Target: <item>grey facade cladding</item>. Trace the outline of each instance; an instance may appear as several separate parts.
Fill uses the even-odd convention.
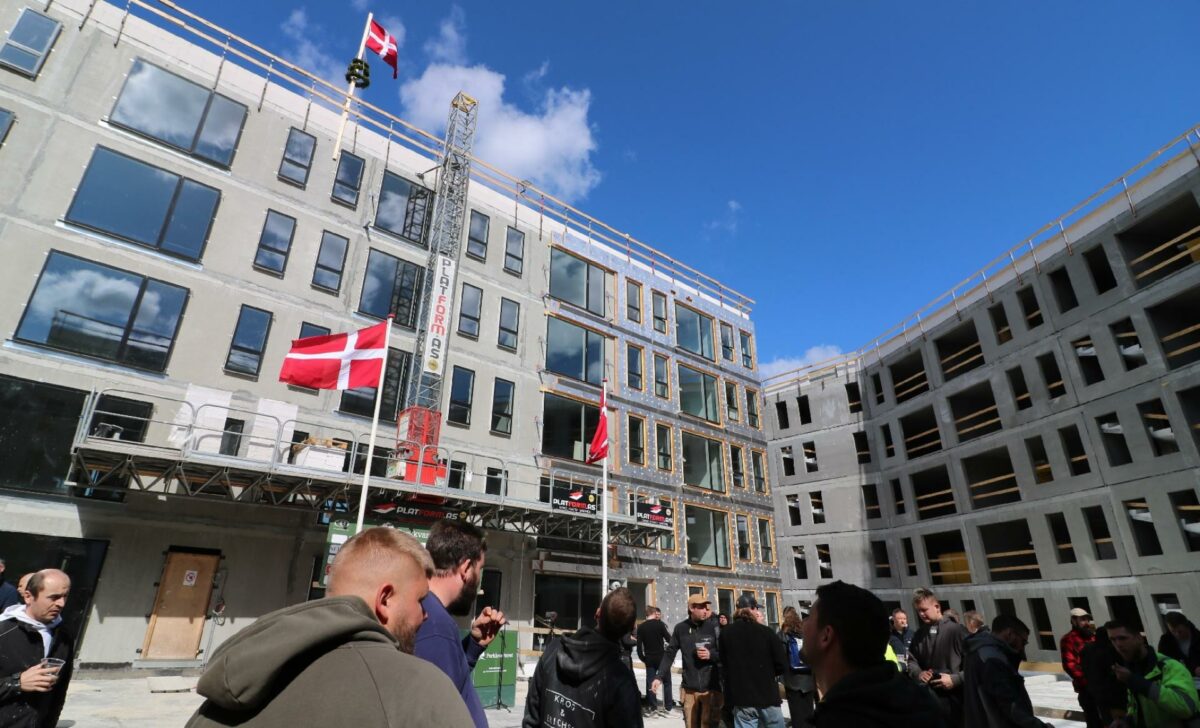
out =
[[[1001,611],[1013,611],[1032,627],[1031,660],[1057,661],[1057,638],[1069,629],[1068,609],[1086,605],[1099,621],[1116,616],[1139,619],[1152,641],[1165,631],[1160,615],[1172,608],[1200,614],[1200,509],[1196,508],[1200,468],[1200,370],[1192,348],[1200,318],[1200,241],[1200,177],[1195,158],[1186,151],[1144,191],[1135,190],[1136,214],[1122,200],[1093,214],[1089,231],[1049,256],[1038,255],[1039,265],[989,290],[882,352],[806,377],[767,382],[768,432],[786,601],[812,600],[816,586],[832,577],[865,585],[907,610],[911,588],[930,586],[956,610],[979,609],[989,620]],[[792,476],[783,475],[785,447],[798,455],[811,442],[819,467],[810,473],[798,458]],[[851,415],[847,385],[857,385],[863,410]],[[824,523],[814,523],[809,495],[819,491]],[[801,396],[811,412],[811,423],[800,424]],[[860,458],[857,435],[869,445],[869,461]],[[777,406],[788,412],[788,427],[781,429]],[[831,572],[821,573],[820,561],[831,561]]]
[[[364,161],[354,205],[335,198],[337,114],[163,30],[107,4],[62,0],[47,11],[63,28],[36,79],[0,71],[0,105],[16,118],[0,149],[0,298],[0,377],[79,391],[106,390],[153,403],[149,438],[167,437],[174,411],[199,391],[245,420],[246,437],[219,446],[246,453],[260,419],[292,417],[293,430],[363,442],[370,421],[339,392],[300,389],[276,381],[275,370],[302,327],[345,331],[373,324],[379,282],[367,265],[373,252],[423,270],[427,254],[423,241],[388,230],[419,231],[424,223],[378,212],[397,177],[420,189],[431,160],[352,123],[341,150]],[[482,185],[472,185],[469,207],[489,220],[484,247],[461,257],[457,283],[483,291],[476,336],[452,333],[449,364],[475,372],[469,425],[443,424],[444,458],[467,462],[466,492],[484,493],[487,467],[510,469],[509,496],[534,502],[543,496],[539,476],[551,471],[598,480],[598,468],[543,456],[543,400],[548,393],[596,404],[598,387],[547,371],[547,321],[552,316],[601,332],[607,339],[604,372],[611,384],[614,510],[629,521],[628,496],[667,498],[675,513],[674,549],[619,547],[612,575],[637,584],[674,619],[683,619],[689,588],[702,588],[710,595],[750,589],[779,603],[778,555],[766,564],[755,534],[748,558],[737,559],[736,516],[747,515],[751,531],[772,518],[770,480],[736,489],[731,483],[729,443],[744,448],[747,473],[752,452],[766,453],[766,437],[745,420],[747,394],[759,399],[756,368],[743,366],[737,332],[755,333],[748,313],[619,251],[563,231],[531,208]],[[247,585],[252,574],[272,571],[266,589],[237,607],[235,619],[205,628],[211,648],[250,619],[309,594],[316,563],[323,557],[325,533],[310,514],[275,512],[259,519],[258,506],[128,493],[123,505],[78,499],[57,470],[45,488],[6,487],[0,498],[0,530],[111,541],[111,552],[89,619],[82,660],[102,664],[134,662],[154,593],[152,574],[161,569],[161,552],[171,545],[221,549],[231,584]],[[127,314],[121,337],[163,350],[153,366],[136,368],[108,349],[88,349],[59,322],[53,336],[24,325],[37,290],[50,300],[46,263],[68,257],[186,290],[175,332],[160,331],[151,345],[138,317]],[[183,235],[180,184],[168,195],[155,237],[97,222],[108,211],[152,208],[150,195],[120,198],[120,179],[98,187],[115,196],[86,219],[69,214],[98,148],[220,193],[212,212]],[[210,104],[220,95],[226,117],[211,124],[237,134],[206,133],[208,117],[198,116],[195,139],[215,138],[215,150],[169,140],[177,118],[158,125],[114,111],[136,68],[164,68]],[[536,574],[599,576],[598,558],[539,546],[533,538],[498,533],[488,564],[504,572],[504,609],[522,620],[532,620]],[[550,257],[556,245],[607,269],[606,317],[549,296]],[[688,566],[686,504],[726,514],[726,567]],[[681,469],[684,431],[719,441],[724,494],[685,485]],[[682,364],[716,377],[721,418],[715,424],[680,413],[678,366]],[[712,317],[713,360],[677,347],[675,301]],[[514,383],[511,432],[491,427],[493,384],[498,380]],[[626,430],[630,413],[646,420],[646,468],[628,463]],[[629,342],[644,348],[644,390],[625,387],[625,350]],[[666,471],[653,467],[655,424],[669,425],[674,467]],[[654,396],[653,353],[670,358],[669,397]],[[642,284],[642,323],[626,319],[626,278]],[[650,292],[666,293],[669,325],[665,334],[654,331]],[[519,305],[517,332],[501,341],[501,299]],[[267,322],[233,342],[243,305]],[[737,423],[725,418],[724,383],[734,383],[742,415]],[[391,347],[409,353],[416,339],[411,327],[396,325]],[[734,360],[721,356],[720,321],[733,326]],[[285,233],[267,235],[269,210],[293,222]],[[0,9],[0,27],[11,27],[21,8]],[[329,239],[344,240],[341,256],[321,251]],[[292,143],[298,138],[316,140],[311,154]],[[185,256],[165,247],[178,232]],[[448,377],[443,391],[443,413],[452,393]],[[143,297],[128,304],[139,312],[149,305]],[[77,300],[99,301],[93,288]],[[241,105],[245,120],[231,123]]]

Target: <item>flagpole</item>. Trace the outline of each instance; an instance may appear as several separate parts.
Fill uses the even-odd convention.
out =
[[[354,91],[356,87],[355,82],[352,80],[348,82],[348,88],[342,114],[336,142],[332,149],[332,159],[337,160],[341,147],[341,142],[344,135],[345,127],[347,123]],[[373,12],[369,12],[367,20],[357,54],[355,58],[361,60],[365,51],[366,44],[373,19]]]
[[[608,522],[608,455],[606,442],[606,451],[602,463],[602,479],[601,510],[602,529],[601,536],[602,568],[602,596],[608,593],[609,589]],[[603,378],[602,383],[602,396],[601,401],[605,403],[600,414],[607,421],[608,416],[606,399],[607,389],[607,378]]]
[[[363,479],[357,516],[355,534],[360,533],[363,529],[372,459],[374,454],[382,397],[382,388],[386,377],[391,327],[393,316],[389,314],[385,328],[384,347],[384,355],[381,365],[379,380],[377,385],[372,423],[368,444],[367,456],[364,466]]]

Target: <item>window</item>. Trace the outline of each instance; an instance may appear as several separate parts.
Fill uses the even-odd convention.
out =
[[[773,550],[774,540],[770,519],[756,518],[760,560],[764,563],[771,564],[775,563]]]
[[[749,524],[749,517],[742,514],[737,514],[735,518],[735,531],[737,551],[737,558],[741,561],[748,561],[752,559],[752,548]]]
[[[382,319],[394,313],[394,324],[410,329],[415,328],[419,305],[419,297],[423,291],[422,285],[424,270],[421,266],[395,257],[373,248],[369,254],[366,273],[358,309],[359,313]]]
[[[790,525],[797,526],[803,525],[799,494],[786,495],[787,507]]]
[[[312,286],[334,293],[339,293],[349,240],[328,231],[323,231],[322,238],[314,269]]]
[[[157,250],[166,254],[195,261],[202,255],[221,194],[219,190],[141,162],[103,147],[96,147],[66,216],[67,222]]]
[[[1091,337],[1085,337],[1071,342],[1086,385],[1092,385],[1103,381],[1105,377],[1095,345]]]
[[[816,449],[815,448],[815,441],[802,442],[801,448],[805,467],[805,472],[810,473],[818,472],[819,468]]]
[[[1025,326],[1029,330],[1035,329],[1043,323],[1043,317],[1037,297],[1031,285],[1017,291],[1017,295],[1018,301],[1021,307],[1025,322]]]
[[[1200,502],[1194,489],[1171,492],[1169,496],[1175,516],[1174,521],[1181,530],[1188,551],[1200,551]]]
[[[277,175],[279,179],[295,184],[304,189],[306,185],[315,151],[316,140],[314,136],[296,128],[292,128],[289,133]]]
[[[1110,560],[1116,558],[1116,551],[1102,506],[1092,506],[1081,509],[1094,547],[1095,559],[1100,560]]]
[[[232,418],[226,418],[223,428],[221,440],[219,447],[219,454],[234,457],[238,456],[244,431],[245,421]]]
[[[729,557],[728,514],[691,505],[685,505],[685,514],[688,563],[694,565],[726,568],[730,566]]]
[[[1083,255],[1086,264],[1097,294],[1101,294],[1116,287],[1117,283],[1103,245],[1099,245],[1087,251]]]
[[[657,291],[652,291],[652,313],[654,330],[660,333],[667,333],[668,322],[667,315],[667,300],[665,294]]]
[[[0,144],[1,146],[6,138],[15,117],[13,113],[6,109],[0,108]]]
[[[983,544],[984,556],[991,581],[995,582],[1040,579],[1041,574],[1036,553],[1028,524],[1024,519],[1013,521],[979,526],[979,533]]]
[[[1154,399],[1137,404],[1141,422],[1149,436],[1152,452],[1157,457],[1178,453],[1179,447],[1174,431],[1161,399]]]
[[[519,303],[502,297],[501,301],[499,321],[498,346],[513,351],[517,350],[519,330]]]
[[[626,315],[628,320],[640,324],[642,321],[642,288],[641,284],[628,278],[626,281]]]
[[[600,317],[607,316],[606,295],[607,291],[608,273],[605,269],[577,257],[559,248],[552,248],[551,253],[549,292],[552,297],[584,309]]]
[[[1057,644],[1049,614],[1044,598],[1029,598],[1028,602],[1034,622],[1039,649],[1050,652],[1056,652]]]
[[[506,240],[504,266],[504,270],[519,276],[523,273],[524,233],[509,226],[506,233]]]
[[[754,369],[754,353],[752,343],[752,335],[744,331],[739,331],[742,360],[742,364],[745,368]]]
[[[270,312],[242,304],[225,365],[227,371],[257,376],[261,367],[262,359],[273,317]]]
[[[225,168],[231,165],[247,112],[247,107],[191,81],[139,59],[134,62],[116,105],[109,118],[109,122]]]
[[[403,399],[402,394],[406,385],[412,357],[410,353],[395,349],[389,349],[382,391],[382,399],[380,403],[380,419],[389,422],[395,422]],[[361,387],[343,391],[338,409],[341,412],[369,418],[373,416],[376,393],[376,387]]]
[[[1077,307],[1079,303],[1067,270],[1064,266],[1049,273],[1051,285],[1060,313],[1064,313]]]
[[[712,440],[684,431],[681,437],[682,442],[683,472],[685,484],[723,493],[726,489],[720,441]]]
[[[466,251],[468,256],[482,261],[486,259],[488,243],[488,236],[490,224],[490,218],[476,210],[471,210]]]
[[[806,425],[811,424],[812,420],[809,398],[806,394],[796,398],[798,410],[800,425]]]
[[[683,413],[714,423],[720,423],[718,397],[718,383],[715,377],[681,365],[678,368],[680,408]]]
[[[876,484],[872,483],[861,486],[863,499],[865,516],[868,520],[877,519],[882,517],[882,511],[878,492],[878,488]]]
[[[733,328],[729,323],[721,322],[720,328],[722,355],[723,359],[729,361],[733,361],[735,353]]]
[[[882,379],[880,374],[876,372],[871,374],[872,390],[873,388],[876,404],[883,405],[886,400],[886,393],[883,387]]]
[[[816,548],[819,571],[819,575],[822,580],[829,580],[833,579],[833,574],[831,552],[829,544],[817,544]]]
[[[1033,471],[1034,481],[1039,484],[1052,482],[1054,478],[1053,471],[1041,436],[1033,436],[1025,440],[1026,449]]]
[[[1162,546],[1157,534],[1152,513],[1148,502],[1143,497],[1131,500],[1124,501],[1122,505],[1129,519],[1130,528],[1137,551],[1139,556],[1157,556],[1163,553]]]
[[[462,367],[454,366],[452,374],[449,405],[447,411],[447,422],[467,426],[471,424],[471,412],[473,400],[474,371]]]
[[[726,413],[727,417],[732,421],[738,421],[740,417],[740,409],[736,383],[727,380],[724,384],[725,393]]]
[[[1131,371],[1145,364],[1147,360],[1145,352],[1140,342],[1135,326],[1131,319],[1127,318],[1112,324],[1109,328],[1111,334],[1114,339],[1126,371]]]
[[[1110,465],[1114,467],[1131,463],[1133,458],[1125,437],[1123,427],[1115,412],[1095,418],[1101,441],[1104,446]]]
[[[746,399],[747,423],[751,428],[760,429],[760,423],[757,391],[746,388]]]
[[[21,341],[142,369],[161,372],[165,370],[189,293],[187,289],[51,250],[14,338]]]
[[[754,489],[756,493],[764,494],[768,491],[762,452],[758,451],[752,451],[751,456],[752,470]]]
[[[869,464],[871,461],[871,454],[866,432],[854,432],[853,438],[858,464]]]
[[[254,261],[254,267],[282,275],[285,269],[296,225],[295,218],[268,209]]]
[[[808,580],[808,570],[804,547],[796,544],[793,548],[793,565],[795,578],[799,580]]]
[[[600,386],[603,377],[605,353],[605,337],[598,333],[556,317],[548,317],[547,322],[547,349],[546,368],[555,373]]]
[[[632,344],[627,344],[627,387],[633,390],[642,391],[644,382],[643,371],[643,348]]]
[[[494,433],[508,435],[512,434],[512,428],[515,388],[515,383],[497,377],[494,381],[490,429]]]
[[[508,471],[493,467],[486,467],[485,489],[485,493],[490,495],[503,496],[507,494]]]
[[[659,354],[654,354],[654,392],[657,397],[668,399],[670,398],[669,387],[669,363],[667,357]]]
[[[923,538],[931,578],[933,585],[966,584],[971,582],[971,577],[968,558],[964,547],[962,533],[957,530],[947,532],[926,534]]]
[[[1050,398],[1054,399],[1066,394],[1066,387],[1055,356],[1053,352],[1049,352],[1036,358],[1042,377]]]
[[[876,578],[892,578],[892,571],[886,541],[871,541],[871,548],[874,561],[874,573]]]
[[[1067,459],[1070,472],[1073,477],[1090,473],[1090,467],[1085,449],[1076,425],[1071,425],[1059,429],[1060,440]]]
[[[332,332],[330,328],[313,324],[303,321],[298,338],[306,338],[329,335]]]
[[[789,445],[780,447],[782,475],[786,477],[790,477],[795,475],[795,461],[793,447]]]
[[[1061,564],[1073,563],[1077,561],[1067,522],[1063,513],[1051,513],[1046,516],[1048,525],[1054,542],[1057,562]]]
[[[992,306],[988,309],[989,315],[998,344],[1004,344],[1013,339],[1013,333],[1008,321],[1007,314],[1003,302],[999,302]]]
[[[885,449],[885,457],[893,457],[895,454],[895,448],[890,427],[888,423],[881,424],[880,433]]]
[[[482,308],[482,290],[469,284],[463,283],[462,288],[460,308],[457,329],[458,333],[473,338],[478,338]]]
[[[892,492],[894,511],[897,516],[906,514],[906,503],[901,480],[897,478],[891,480],[890,484]]]
[[[848,409],[851,414],[861,413],[863,411],[861,394],[859,384],[855,382],[845,384],[848,400]]]
[[[427,244],[425,238],[430,212],[432,192],[389,171],[385,171],[381,185],[375,223],[377,227],[394,234],[423,247]]]
[[[778,429],[782,430],[790,428],[790,421],[787,406],[787,402],[784,400],[777,400],[775,404],[777,423]]]
[[[46,56],[56,39],[61,29],[60,23],[30,8],[24,8],[10,32],[7,40],[0,48],[0,65],[32,78],[38,75]]]
[[[342,150],[340,155],[331,194],[331,200],[356,208],[365,164],[363,158]]]
[[[677,345],[681,348],[716,362],[713,345],[713,319],[709,316],[682,305],[677,302],[675,307],[676,311],[676,333]]]
[[[902,539],[902,545],[906,562],[906,572],[908,576],[918,576],[918,565],[916,560],[912,538],[906,537]]]
[[[645,419],[632,415],[628,415],[627,462],[641,466],[645,466]]]
[[[669,471],[673,469],[673,460],[672,431],[669,425],[658,423],[655,430],[657,467],[660,470]]]
[[[597,406],[553,394],[545,393],[543,403],[542,452],[549,456],[575,460],[581,462],[585,461],[586,449],[598,425],[600,413]]]
[[[730,468],[734,488],[745,488],[745,472],[743,454],[743,448],[737,445],[729,444],[730,464]]]
[[[1016,408],[1019,411],[1032,407],[1032,399],[1021,367],[1017,366],[1007,371],[1006,375],[1013,395]]]
[[[823,497],[822,492],[818,490],[809,493],[810,510],[813,524],[821,524],[825,523],[825,512],[823,506]]]

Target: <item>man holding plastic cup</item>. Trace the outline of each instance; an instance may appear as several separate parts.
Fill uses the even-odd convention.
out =
[[[688,600],[688,618],[675,626],[652,688],[655,693],[659,689],[662,677],[670,674],[676,653],[682,653],[683,669],[681,689],[685,728],[714,728],[720,723],[723,698],[719,669],[718,626],[712,617],[710,601],[702,594],[692,594]]]
[[[61,613],[65,607],[70,588],[70,577],[58,569],[47,569],[35,573],[26,584],[27,602],[23,607],[5,611],[0,617],[0,726],[19,728],[54,728],[62,709],[71,675],[74,639],[62,629]]]

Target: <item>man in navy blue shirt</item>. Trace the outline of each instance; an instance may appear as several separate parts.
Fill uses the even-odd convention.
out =
[[[4,559],[0,558],[0,612],[11,606],[22,604],[24,601],[17,587],[3,579],[3,575],[6,565]]]
[[[472,671],[478,659],[506,622],[502,612],[490,605],[485,606],[479,615],[471,624],[470,633],[462,639],[455,618],[468,615],[476,597],[486,554],[486,543],[481,529],[462,521],[446,519],[433,524],[426,546],[434,564],[434,575],[429,581],[429,593],[421,602],[428,617],[417,631],[414,654],[438,666],[451,680],[459,691],[474,721],[476,728],[488,728],[487,719],[471,678]]]

